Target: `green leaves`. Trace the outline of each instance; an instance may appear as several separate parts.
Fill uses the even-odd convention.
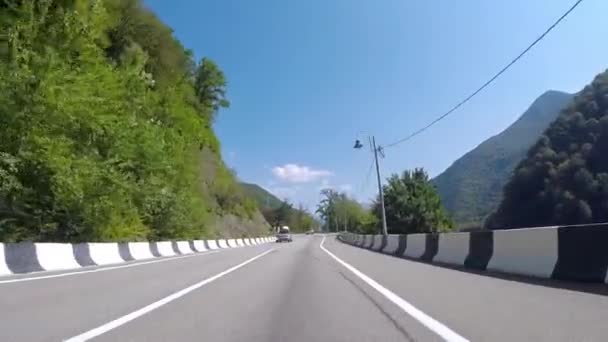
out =
[[[332,189],[323,189],[320,194],[324,197],[318,205],[316,212],[325,222],[326,227],[328,231],[340,231],[346,229],[351,232],[368,233],[375,233],[379,231],[378,221],[369,210],[365,209],[362,205],[355,200],[351,198],[345,193],[338,192]]]
[[[135,0],[44,0],[33,2],[15,2],[10,12],[0,6],[2,24],[8,28],[8,63],[0,63],[0,240],[90,241],[154,239],[198,238],[208,234],[209,213],[219,207],[221,213],[235,212],[243,216],[251,215],[257,210],[254,204],[238,194],[238,186],[221,161],[219,143],[210,126],[209,114],[226,105],[225,84],[221,70],[212,62],[202,62],[199,83],[208,87],[203,91],[194,85],[192,56],[172,37],[171,30]],[[200,169],[203,164],[213,164],[217,169],[217,182],[202,183],[207,174]],[[202,155],[201,149],[213,151],[208,155]]]
[[[210,114],[214,114],[221,108],[227,108],[230,104],[226,97],[226,81],[223,73],[213,61],[207,58],[203,58],[197,67],[195,74],[195,78],[194,85],[197,97],[201,104],[206,108],[210,108],[213,110]]]
[[[549,127],[534,146],[527,152],[527,158],[521,161],[509,183],[504,187],[504,199],[496,211],[488,220],[486,225],[491,228],[498,229],[567,224],[579,224],[597,222],[605,222],[608,218],[607,204],[608,194],[605,190],[606,176],[608,169],[608,121],[608,71],[598,75],[591,84],[584,88]]]
[[[388,184],[383,186],[387,225],[390,233],[401,234],[439,232],[448,231],[453,228],[453,223],[446,213],[436,190],[429,180],[427,173],[422,169],[416,169],[412,171],[406,170],[401,175],[393,174],[388,180]],[[373,210],[377,218],[381,219],[379,200],[376,200]]]

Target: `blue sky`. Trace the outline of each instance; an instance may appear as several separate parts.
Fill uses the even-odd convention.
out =
[[[370,153],[351,149],[355,138],[366,140],[368,134],[375,134],[378,144],[388,144],[416,130],[444,112],[483,83],[525,47],[571,6],[574,0],[516,0],[502,1],[472,0],[462,1],[440,0],[415,1],[401,0],[366,1],[360,0],[144,0],[146,4],[175,31],[175,35],[200,58],[206,56],[215,60],[225,72],[229,83],[228,92],[232,107],[221,112],[214,127],[222,143],[224,158],[242,180],[259,184],[279,195],[314,209],[320,187],[329,186],[346,190],[361,201],[373,197],[376,189],[374,175],[367,177],[371,159]],[[441,123],[411,141],[387,150],[380,167],[383,177],[408,168],[423,167],[434,177],[460,156],[509,125],[544,91],[551,89],[576,92],[608,66],[607,26],[608,0],[585,0],[560,26],[494,84]]]

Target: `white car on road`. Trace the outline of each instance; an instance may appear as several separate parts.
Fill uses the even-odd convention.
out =
[[[276,242],[279,243],[284,241],[288,242],[292,242],[292,237],[290,233],[289,227],[285,226],[283,226],[279,231],[277,235],[276,236]]]

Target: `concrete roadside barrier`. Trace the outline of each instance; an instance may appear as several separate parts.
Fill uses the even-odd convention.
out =
[[[560,227],[557,229],[558,259],[552,275],[553,279],[572,280],[586,282],[608,282],[608,225],[600,224],[589,224],[591,225]]]
[[[124,242],[119,242],[118,244],[118,248],[119,254],[122,260],[125,261],[131,261],[135,260],[133,256],[131,254],[129,248],[128,243]]]
[[[365,235],[364,240],[362,247],[367,249],[371,249],[372,246],[374,242],[374,235]]]
[[[10,274],[12,273],[8,267],[5,260],[4,244],[2,243],[0,243],[0,275],[5,275]]]
[[[413,258],[421,258],[425,252],[426,248],[426,234],[408,234],[407,237],[407,247],[405,250],[404,255]]]
[[[80,267],[74,256],[72,245],[65,243],[35,243],[36,255],[38,261],[42,269],[48,271],[70,269]]]
[[[215,250],[220,248],[216,240],[205,240],[207,247],[211,250]]]
[[[365,235],[344,233],[339,241],[359,247],[397,256],[407,257],[429,262],[465,267],[464,268],[570,281],[608,283],[608,223],[571,226],[541,227],[503,230],[430,234],[389,235],[379,240],[379,235]]]
[[[118,243],[89,243],[89,250],[91,258],[96,265],[103,265],[116,264],[124,262],[120,255]]]
[[[387,236],[387,243],[385,247],[383,248],[382,252],[388,254],[395,254],[399,246],[399,235],[392,234]]]
[[[455,265],[463,265],[469,253],[469,233],[445,233],[438,236],[438,252],[432,260],[438,262]]]
[[[488,264],[493,254],[493,250],[494,244],[493,239],[494,233],[491,231],[470,232],[469,253],[465,261],[464,266],[467,268],[479,270],[486,270]]]
[[[379,251],[381,246],[382,246],[382,241],[383,235],[374,235],[373,238],[372,245],[371,243],[370,249],[374,250],[375,251]]]
[[[198,253],[221,248],[230,248],[225,240],[194,240],[190,241],[131,242],[97,242],[72,244],[68,243],[40,242],[0,243],[0,276],[46,271],[56,271],[74,269],[83,267],[111,265],[131,261]],[[252,246],[256,242],[270,241],[269,237],[261,238],[231,239],[231,246],[238,247]]]
[[[177,248],[180,254],[189,254],[194,253],[190,246],[189,241],[177,241],[176,244],[177,244]]]
[[[556,227],[550,227],[547,228],[520,229],[516,231],[505,230],[501,231],[494,231],[494,239],[493,254],[487,267],[488,271],[489,270],[535,276],[545,278],[550,278],[557,262],[558,256],[558,245],[557,240],[558,236]]]
[[[205,241],[201,240],[193,240],[192,242],[194,250],[197,252],[204,252],[208,250],[205,244]]]
[[[150,259],[156,257],[152,253],[151,248],[149,242],[128,242],[128,246],[131,256],[136,260],[143,260]]]
[[[157,241],[156,244],[159,254],[164,257],[171,256],[175,256],[176,254],[175,249],[174,251],[173,245],[171,241]]]
[[[94,266],[98,265],[92,259],[90,251],[90,247],[88,243],[78,243],[72,245],[73,253],[76,260],[81,267]]]
[[[24,273],[44,271],[38,261],[36,253],[35,244],[30,242],[21,242],[17,243],[4,245],[5,261],[12,273]]]

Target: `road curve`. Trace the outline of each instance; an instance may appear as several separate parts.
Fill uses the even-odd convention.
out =
[[[343,244],[328,236],[321,248],[322,236],[303,236],[288,244],[273,244],[205,253],[153,263],[133,264],[127,267],[85,273],[73,272],[66,276],[30,279],[41,275],[0,277],[0,341],[181,341],[207,340],[212,341],[500,341],[605,341],[608,331],[605,319],[608,315],[608,296],[556,287],[554,283],[531,283],[485,276],[387,256]]]

